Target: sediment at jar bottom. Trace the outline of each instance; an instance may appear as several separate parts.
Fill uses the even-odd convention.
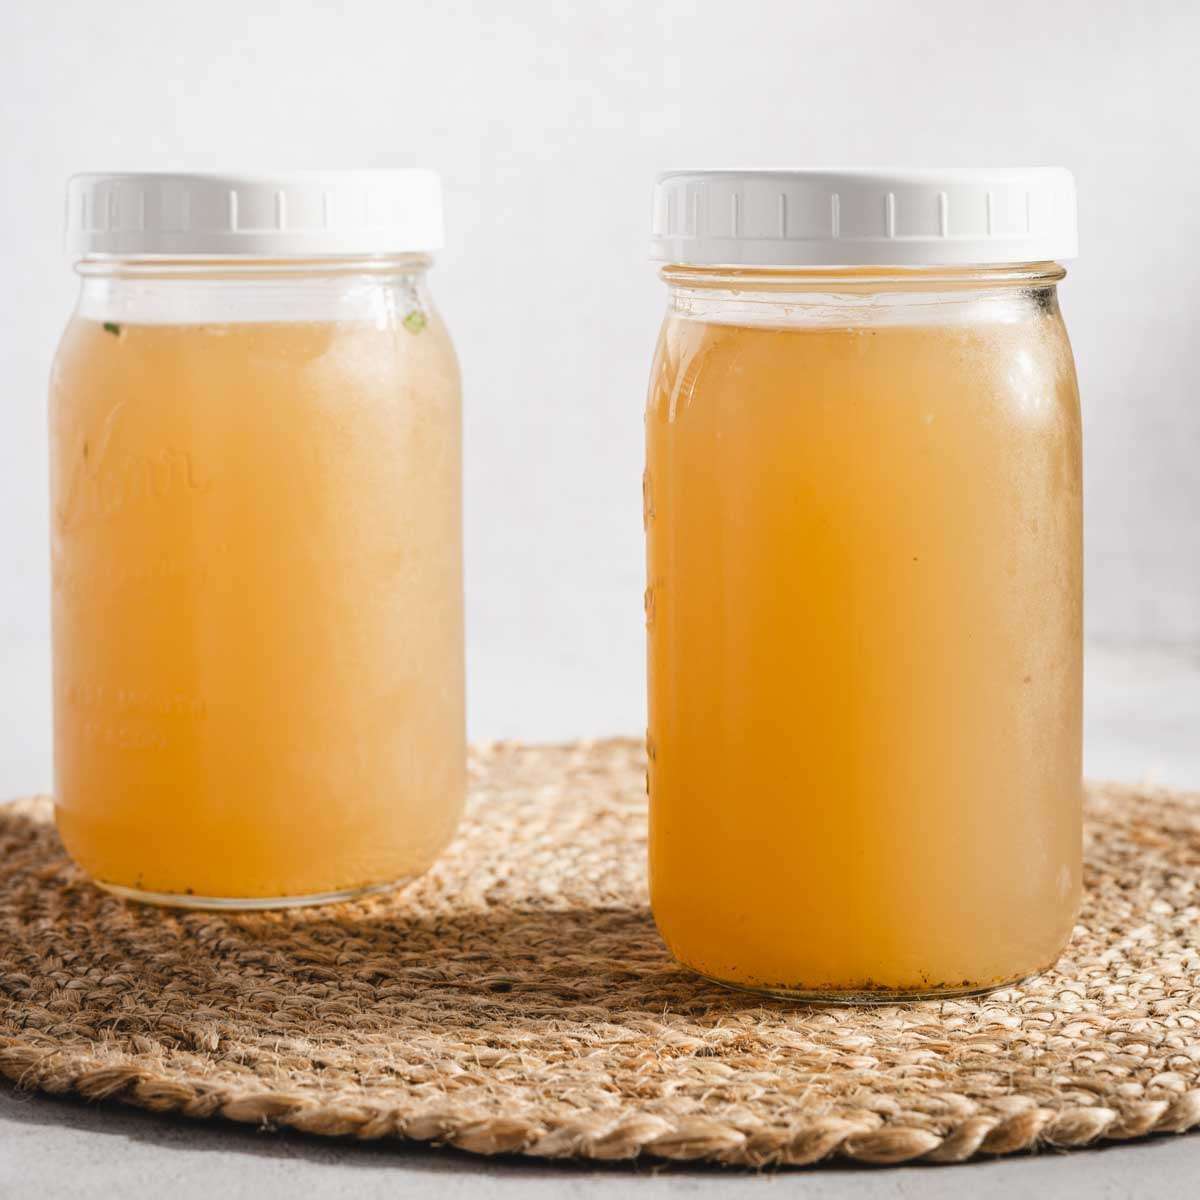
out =
[[[737,992],[799,1003],[834,1006],[865,1006],[956,999],[983,995],[1021,985],[1052,967],[1057,956],[1036,969],[986,981],[967,980],[945,981],[939,984],[902,986],[878,984],[871,979],[843,986],[831,984],[821,986],[773,984],[750,984],[696,973],[710,982]]]
[[[659,921],[659,927],[674,958],[682,965],[711,982],[735,990],[799,1001],[829,1004],[870,1004],[950,998],[981,994],[1013,986],[1052,967],[1069,944],[1075,914],[1059,914],[1060,928],[1040,945],[1025,944],[1022,958],[1010,958],[1002,969],[996,969],[999,961],[992,953],[989,974],[978,970],[985,957],[968,948],[957,964],[949,961],[933,962],[925,969],[898,967],[885,950],[866,944],[860,945],[861,959],[875,963],[877,974],[839,977],[821,974],[829,964],[804,956],[804,934],[799,930],[789,946],[777,948],[795,964],[795,974],[774,977],[759,973],[755,965],[763,956],[744,954],[735,959],[716,956],[710,943],[698,944],[693,934],[682,941]],[[909,939],[915,946],[932,940],[913,930]],[[980,940],[987,938],[989,930],[978,929]],[[1014,947],[1005,948],[1010,957]]]
[[[449,769],[435,792],[418,798],[398,783],[380,791],[380,797],[407,798],[408,803],[364,804],[342,812],[317,797],[289,797],[292,819],[272,825],[263,809],[247,806],[217,827],[205,820],[218,804],[192,805],[189,813],[167,813],[163,820],[143,816],[132,825],[108,819],[100,797],[89,797],[81,805],[55,804],[56,824],[68,855],[97,883],[150,902],[194,906],[209,900],[213,906],[267,906],[313,902],[400,884],[425,873],[451,840],[462,812],[465,782],[461,772]]]

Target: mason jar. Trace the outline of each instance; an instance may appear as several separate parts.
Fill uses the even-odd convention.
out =
[[[648,391],[645,512],[648,546],[650,877],[654,917],[672,953],[704,976],[738,987],[816,1000],[855,1002],[968,994],[1012,982],[1052,964],[1069,938],[1079,904],[1081,867],[1081,421],[1075,371],[1056,291],[1075,246],[1074,187],[1067,171],[679,172],[657,182],[654,249],[670,294]]]
[[[75,177],[69,186],[68,227],[82,286],[53,367],[50,408],[56,814],[66,850],[96,882],[126,897],[189,907],[269,907],[338,899],[394,885],[421,873],[449,840],[461,812],[465,773],[459,376],[452,344],[427,290],[426,271],[442,239],[439,179],[425,171],[361,171],[274,176],[98,175]]]

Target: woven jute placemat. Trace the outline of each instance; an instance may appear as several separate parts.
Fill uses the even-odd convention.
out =
[[[642,1155],[751,1165],[812,1163],[832,1155],[871,1163],[938,1162],[1186,1130],[1200,1122],[1200,797],[1093,786],[1087,800],[1086,900],[1079,927],[1058,968],[1026,984],[981,998],[873,1008],[817,1008],[757,999],[713,987],[672,963],[656,933],[645,900],[643,759],[634,742],[611,741],[555,747],[498,746],[474,751],[472,801],[461,836],[431,874],[396,895],[331,908],[236,916],[164,911],[129,904],[95,889],[64,858],[45,799],[0,807],[0,1071],[21,1087],[122,1102],[158,1111],[287,1127],[322,1135],[434,1141],[485,1154],[621,1159]]]

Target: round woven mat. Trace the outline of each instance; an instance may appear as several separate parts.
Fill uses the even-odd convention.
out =
[[[456,845],[430,874],[400,894],[333,908],[238,916],[163,911],[127,904],[92,887],[64,858],[44,799],[0,807],[0,1072],[21,1086],[209,1118],[265,1123],[324,1135],[432,1140],[476,1152],[615,1160],[642,1155],[748,1164],[806,1164],[834,1154],[866,1162],[939,1161],[1185,1130],[1200,1122],[1200,797],[1108,787],[1091,788],[1087,808],[1087,896],[1079,929],[1057,969],[1022,986],[982,998],[874,1008],[824,1009],[759,1000],[711,986],[672,963],[655,932],[645,895],[643,760],[634,742],[612,741],[559,747],[494,746],[473,752],[473,805]]]

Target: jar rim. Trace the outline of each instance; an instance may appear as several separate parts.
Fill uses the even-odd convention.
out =
[[[75,262],[75,271],[83,277],[123,276],[141,278],[189,278],[218,276],[226,278],[261,278],[265,276],[295,276],[351,274],[388,275],[420,273],[432,266],[433,256],[426,251],[362,254],[282,255],[125,254],[105,253],[88,253]]]
[[[1023,287],[1051,286],[1064,279],[1068,271],[1060,262],[1048,261],[994,264],[941,265],[748,266],[720,266],[667,263],[660,267],[659,276],[671,286],[700,289],[740,289],[760,291],[889,291],[922,290],[935,287],[944,290],[1016,286]]]

